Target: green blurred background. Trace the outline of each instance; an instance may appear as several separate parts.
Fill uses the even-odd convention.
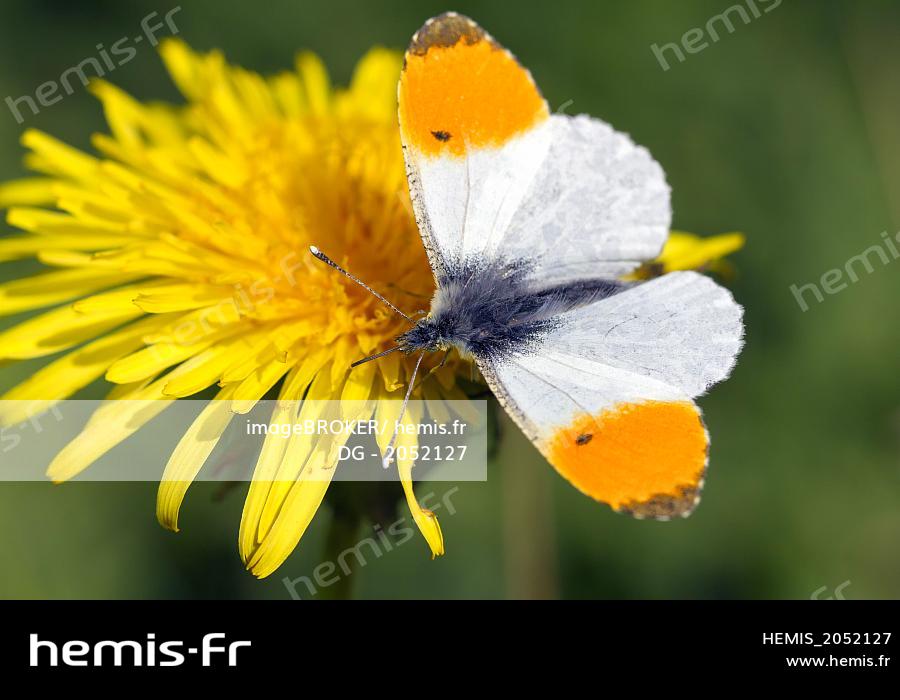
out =
[[[790,598],[827,597],[841,584],[844,598],[895,598],[900,592],[900,377],[898,373],[900,262],[880,265],[847,289],[802,312],[789,287],[815,281],[900,227],[900,3],[792,0],[733,32],[664,72],[649,47],[673,41],[734,4],[728,0],[669,0],[521,2],[344,1],[270,0],[264,3],[182,0],[176,19],[182,37],[198,49],[222,48],[231,61],[267,73],[290,67],[295,50],[308,47],[323,56],[337,82],[346,82],[356,59],[375,43],[400,48],[427,17],[451,8],[472,15],[531,68],[552,107],[601,116],[648,147],[665,168],[674,193],[675,227],[704,234],[740,229],[748,234],[747,248],[735,256],[734,294],[746,308],[747,346],[732,378],[701,401],[712,436],[711,469],[701,506],[689,520],[667,524],[626,519],[582,496],[560,479],[514,428],[507,427],[487,483],[464,483],[452,497],[456,513],[442,517],[448,555],[432,562],[420,537],[369,562],[349,579],[358,597]],[[188,496],[179,536],[161,530],[154,518],[155,484],[0,484],[1,598],[290,597],[282,578],[308,576],[320,561],[331,515],[323,509],[290,560],[262,583],[243,571],[235,548],[243,488],[217,501],[215,484],[199,484]],[[142,16],[172,9],[178,1],[84,2],[4,0],[0,9],[0,97],[23,95],[122,36],[137,34]],[[0,179],[22,176],[19,135],[24,126],[40,128],[82,148],[104,126],[98,102],[81,89],[18,126],[4,105],[0,111]],[[108,77],[142,99],[179,99],[154,51],[144,43],[135,58]],[[29,363],[0,368],[0,388],[6,389],[37,366]],[[0,264],[0,280],[22,275],[33,264]],[[448,484],[420,487],[442,495]]]

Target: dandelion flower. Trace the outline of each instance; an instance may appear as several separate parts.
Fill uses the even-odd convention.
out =
[[[734,272],[726,257],[741,249],[746,241],[742,233],[734,232],[705,237],[701,237],[690,233],[672,230],[659,256],[653,261],[643,266],[635,274],[635,278],[645,278],[680,270],[700,270],[714,272],[727,277]]]
[[[110,131],[92,139],[99,157],[80,152],[41,132],[26,131],[27,165],[45,176],[0,185],[0,206],[9,207],[8,222],[25,233],[0,239],[0,261],[34,256],[51,269],[36,276],[0,285],[0,306],[4,315],[56,306],[0,334],[0,358],[11,360],[60,355],[5,396],[3,422],[11,425],[68,397],[102,376],[115,385],[110,398],[122,400],[115,412],[106,411],[58,455],[47,472],[56,482],[72,478],[174,401],[216,386],[219,392],[176,447],[159,489],[157,513],[162,525],[177,531],[180,502],[233,412],[244,413],[271,390],[286,401],[308,398],[341,400],[389,419],[406,387],[411,365],[398,354],[348,370],[351,361],[387,347],[405,328],[402,320],[308,254],[309,245],[319,245],[376,288],[411,290],[430,298],[434,283],[409,205],[397,123],[396,92],[401,56],[378,48],[360,60],[348,89],[334,90],[318,57],[301,53],[294,71],[268,78],[228,65],[220,53],[198,54],[173,39],[160,48],[164,62],[187,102],[183,108],[141,103],[109,83],[96,81],[91,90],[101,100]],[[259,577],[270,574],[292,551],[322,501],[332,472],[324,472],[330,448],[311,438],[297,443],[276,438],[263,446],[245,504],[238,546],[246,566]],[[433,515],[419,507],[413,495],[408,464],[400,463],[403,485],[415,519],[435,556],[444,552],[440,529]],[[452,399],[465,398],[453,380],[460,362],[451,362],[423,384],[420,394]],[[324,468],[318,478],[297,479],[303,466]],[[286,421],[290,409],[280,405],[272,421]],[[202,427],[220,424],[212,437]],[[152,400],[153,410],[137,410]]]

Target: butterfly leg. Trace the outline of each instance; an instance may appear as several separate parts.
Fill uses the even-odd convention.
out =
[[[423,384],[426,379],[444,367],[449,356],[452,351],[452,348],[448,348],[445,352],[439,364],[429,370],[423,375],[419,381],[416,386],[417,389]]]

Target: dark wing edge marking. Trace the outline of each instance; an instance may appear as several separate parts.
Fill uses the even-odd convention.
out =
[[[421,185],[405,145],[403,151],[409,194],[414,216],[420,235],[435,281],[446,274],[449,262],[442,257],[440,250],[435,241],[433,230],[424,201],[424,197]]]
[[[426,21],[420,30],[414,34],[407,50],[409,54],[421,56],[426,54],[431,47],[450,47],[456,45],[460,40],[464,40],[468,44],[473,44],[485,39],[494,43],[492,38],[476,23],[468,17],[454,12],[446,12]]]
[[[537,446],[538,434],[536,427],[519,407],[506,390],[498,375],[493,361],[476,357],[475,361],[481,373],[495,397],[510,417],[523,432],[529,440]]]

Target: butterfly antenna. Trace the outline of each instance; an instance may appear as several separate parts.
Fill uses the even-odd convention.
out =
[[[426,353],[422,352],[419,356],[408,383],[408,387],[401,408],[399,415],[396,421],[394,431],[382,461],[382,465],[384,469],[388,469],[393,459],[392,455],[398,438],[399,430],[399,426],[405,415],[413,388],[414,388],[416,375]]]
[[[309,249],[312,255],[341,273],[366,290],[389,307],[395,312],[412,324],[415,322],[412,319],[384,297],[358,278],[343,268],[326,255],[315,246],[310,246]]]
[[[359,365],[363,364],[370,361],[378,359],[394,352],[400,349],[399,345],[388,349],[384,351],[361,359],[351,363],[350,368],[354,368]]]

